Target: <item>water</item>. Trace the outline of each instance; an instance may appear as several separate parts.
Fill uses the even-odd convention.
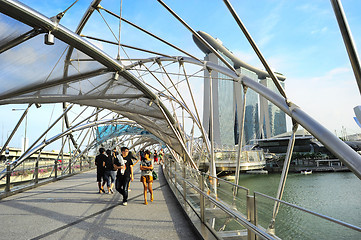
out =
[[[342,172],[338,173],[314,173],[309,175],[295,174],[289,174],[287,180],[283,197],[283,200],[315,212],[335,218],[357,226],[361,228],[361,181],[352,172]],[[281,205],[276,221],[276,235],[284,239],[361,239],[361,233],[354,230],[347,229],[300,211]],[[255,191],[275,197],[280,179],[280,174],[257,175],[241,174],[239,184],[249,189],[251,194]],[[271,218],[274,202],[257,196],[258,223],[267,228]],[[231,191],[230,187],[222,183],[219,188],[221,195],[224,190]]]

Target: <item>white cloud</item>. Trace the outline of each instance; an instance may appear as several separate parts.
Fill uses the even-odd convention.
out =
[[[312,30],[311,33],[312,34],[322,34],[327,32],[328,28],[326,27],[322,27],[324,28]]]
[[[8,34],[10,30],[10,26],[9,26],[4,22],[0,22],[0,34],[1,36],[5,36],[8,35]]]
[[[97,41],[90,39],[89,38],[89,42],[91,42],[91,44],[92,44],[101,50],[103,50],[104,46],[102,42]]]
[[[4,59],[5,59],[15,65],[21,66],[24,65],[30,65],[39,60],[40,56],[32,46],[28,46],[24,45],[25,46],[21,46],[18,48],[14,48],[7,51],[3,53]]]
[[[345,127],[349,134],[361,131],[353,120],[354,115],[353,108],[358,105],[360,105],[360,94],[351,69],[347,68],[335,68],[324,74],[325,75],[309,78],[296,78],[288,77],[286,88],[286,92],[291,101],[298,105],[307,113],[332,132],[340,132],[343,126]]]

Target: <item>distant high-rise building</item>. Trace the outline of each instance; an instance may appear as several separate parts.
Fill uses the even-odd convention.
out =
[[[260,96],[260,124],[261,122],[260,128],[262,131],[261,138],[270,138],[277,135],[287,132],[285,113],[276,106],[268,101],[264,97]],[[279,92],[271,78],[261,79],[260,82],[261,84],[274,91],[275,92]],[[280,82],[281,85],[284,89],[284,82]]]
[[[239,133],[242,114],[243,98],[243,89],[240,83],[232,81],[229,77],[216,71],[211,71],[212,85],[213,109],[213,139],[216,148],[233,147],[238,144]],[[247,145],[251,140],[261,138],[269,138],[287,131],[286,124],[285,113],[251,89],[248,88],[246,98],[245,123],[244,132],[244,140]],[[234,66],[237,71],[246,76],[266,86],[272,90],[277,91],[276,87],[265,71],[260,70],[245,63],[234,56],[229,50],[224,47],[220,41],[215,39],[208,34],[203,32],[198,32],[212,47],[216,49],[221,56]],[[204,95],[203,118],[203,125],[208,133],[210,133],[210,79],[208,71],[204,72]],[[194,37],[194,40],[198,46],[206,55],[204,60],[212,62],[222,66],[226,65],[218,59],[216,55],[207,48]],[[284,83],[285,77],[279,74],[278,76],[284,88]]]

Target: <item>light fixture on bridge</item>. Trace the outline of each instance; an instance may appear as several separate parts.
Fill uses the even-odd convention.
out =
[[[49,32],[45,34],[44,39],[44,43],[47,45],[54,45],[54,36],[51,32],[50,30]]]
[[[148,105],[150,108],[153,103],[153,101],[151,99],[148,104]]]
[[[119,73],[117,72],[115,72],[112,78],[116,81],[119,79]]]

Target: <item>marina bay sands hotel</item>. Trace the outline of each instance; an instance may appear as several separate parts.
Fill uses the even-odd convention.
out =
[[[229,77],[214,71],[211,74],[212,81],[213,113],[213,132],[215,147],[223,149],[229,147],[233,147],[238,144],[239,132],[242,115],[243,97],[243,89],[240,83],[232,81]],[[286,117],[284,112],[251,89],[248,89],[246,95],[245,125],[244,130],[244,143],[249,144],[251,140],[269,138],[286,132]],[[242,74],[259,82],[268,88],[278,92],[276,87],[267,72],[256,68],[242,61],[226,48],[222,44],[219,40],[214,38],[205,32],[199,31],[199,34],[230,63],[234,66],[234,68]],[[204,78],[203,126],[209,134],[210,129],[210,82],[209,73],[205,69]],[[193,36],[193,39],[199,48],[206,54],[205,60],[224,66],[226,65],[218,59],[206,46]],[[281,74],[277,73],[277,77],[283,87],[286,78]]]

